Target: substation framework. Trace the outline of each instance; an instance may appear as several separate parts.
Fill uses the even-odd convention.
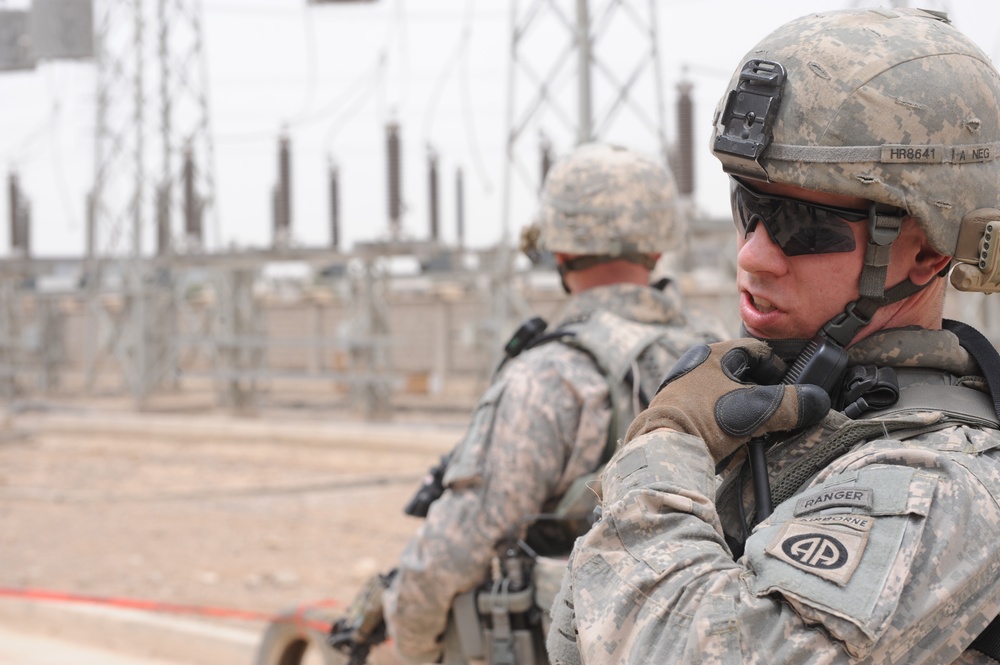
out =
[[[60,321],[67,302],[86,309],[85,387],[97,391],[102,377],[115,374],[140,409],[154,393],[175,388],[184,366],[197,356],[209,367],[220,402],[237,412],[254,412],[262,387],[274,374],[264,360],[269,345],[255,288],[266,265],[290,260],[333,271],[350,301],[347,337],[304,335],[300,343],[320,349],[337,347],[350,361],[346,371],[314,367],[311,376],[350,383],[350,399],[372,418],[383,417],[390,406],[393,379],[388,350],[392,340],[385,295],[392,277],[384,270],[385,257],[411,255],[422,261],[450,254],[455,267],[462,249],[446,248],[435,242],[399,242],[399,215],[390,213],[390,240],[343,252],[332,249],[293,249],[278,241],[270,251],[232,253],[211,251],[211,235],[218,232],[213,153],[199,0],[94,0],[94,27],[98,75],[95,168],[85,257],[63,261],[13,257],[0,263],[0,393],[5,397],[57,388],[63,359]],[[694,188],[690,128],[690,83],[679,86],[677,139],[671,147],[666,135],[656,0],[511,0],[507,130],[501,239],[496,248],[480,253],[477,276],[458,268],[445,276],[490,300],[489,316],[479,331],[489,349],[498,349],[515,324],[530,313],[516,282],[511,227],[513,190],[520,188],[534,197],[552,159],[584,141],[613,139],[616,128],[626,121],[646,133],[646,140],[673,169],[689,208]],[[35,288],[46,276],[65,264],[79,278],[71,291],[57,295]],[[552,51],[537,51],[537,34],[543,25],[555,26],[564,39]],[[604,48],[614,30],[631,30],[630,55]],[[190,293],[195,279],[203,281],[197,298]]]

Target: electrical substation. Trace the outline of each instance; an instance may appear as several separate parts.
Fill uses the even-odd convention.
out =
[[[621,122],[642,133],[642,145],[674,168],[690,230],[687,247],[666,265],[692,302],[715,312],[736,331],[730,252],[731,221],[706,217],[696,206],[694,118],[709,111],[693,108],[691,79],[677,85],[675,105],[667,109],[656,7],[652,1],[509,3],[509,58],[500,240],[487,247],[467,247],[468,171],[460,166],[446,172],[440,150],[427,144],[425,173],[404,172],[404,153],[421,149],[408,139],[418,133],[388,115],[384,122],[384,167],[385,217],[377,221],[345,218],[342,173],[351,165],[330,157],[324,174],[326,193],[310,205],[327,210],[328,242],[308,245],[297,240],[293,128],[273,135],[276,178],[271,191],[271,243],[266,248],[234,249],[218,244],[217,168],[200,0],[35,0],[26,7],[0,7],[0,73],[29,71],[47,61],[68,58],[95,68],[94,177],[86,203],[86,242],[76,256],[40,256],[32,245],[49,231],[32,224],[32,193],[24,188],[16,163],[9,165],[5,185],[9,244],[0,260],[0,395],[11,404],[56,395],[124,395],[139,409],[149,408],[159,395],[202,394],[204,404],[249,415],[300,390],[378,420],[389,417],[393,402],[413,393],[472,396],[483,386],[510,331],[529,315],[554,313],[562,296],[552,269],[531,266],[517,253],[517,230],[529,220],[513,213],[512,198],[535,195],[550,163],[578,143],[610,137]],[[996,339],[1000,325],[993,303],[954,298],[951,306]],[[405,199],[404,178],[426,181],[427,236],[407,227],[415,212]],[[622,25],[631,32],[629,58],[602,45]],[[344,246],[344,225],[368,224],[372,239]],[[338,11],[338,5],[378,6],[378,2],[312,2],[311,11]],[[558,46],[542,58],[531,41],[544,29],[544,39]],[[445,242],[443,209],[454,222]],[[416,267],[403,274],[393,268],[402,261]],[[443,183],[455,194],[447,202],[441,194]]]

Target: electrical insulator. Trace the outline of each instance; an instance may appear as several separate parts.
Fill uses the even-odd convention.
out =
[[[340,205],[339,188],[339,168],[332,164],[329,168],[330,202],[331,245],[332,250],[339,250],[340,242],[340,220],[339,209]]]
[[[86,256],[89,260],[95,258],[96,238],[96,221],[95,198],[92,190],[87,193],[86,200]]]
[[[280,185],[276,184],[272,188],[272,197],[273,235],[273,245],[278,246],[282,240],[284,227],[281,220],[283,214],[281,198]]]
[[[290,234],[290,228],[292,223],[291,214],[291,199],[290,195],[291,185],[290,142],[288,137],[283,135],[279,141],[279,183],[277,189],[276,214],[276,223],[279,228],[284,230],[285,234]]]
[[[465,210],[464,201],[464,185],[463,172],[460,167],[456,172],[456,181],[455,185],[456,193],[456,214],[457,236],[457,243],[459,248],[464,247]]]
[[[202,219],[202,204],[195,187],[195,177],[196,171],[193,153],[189,147],[184,150],[182,178],[183,182],[183,208],[185,233],[188,239],[193,241],[200,246],[203,238]]]
[[[387,159],[388,205],[389,221],[394,234],[398,233],[400,224],[401,214],[401,147],[399,133],[399,125],[391,122],[387,127]]]
[[[10,243],[12,251],[24,257],[30,256],[31,242],[31,218],[30,203],[24,196],[19,184],[17,173],[11,172],[8,178],[10,227]]]
[[[436,153],[431,149],[428,154],[429,202],[430,238],[433,241],[437,241],[439,237],[439,210],[438,187],[438,159]]]
[[[10,244],[12,249],[18,247],[19,235],[19,199],[20,193],[17,173],[11,172],[8,177],[8,193]]]
[[[551,167],[553,162],[552,153],[552,147],[550,142],[543,137],[540,146],[540,182],[539,191],[544,186],[544,182]]]
[[[679,95],[677,103],[678,133],[675,173],[679,194],[690,197],[694,192],[695,185],[694,168],[694,124],[693,102],[691,93],[692,85],[687,82],[681,82],[678,86]]]
[[[170,197],[170,186],[168,182],[156,188],[156,252],[157,256],[164,256],[170,251],[170,218],[169,209],[171,204]]]
[[[23,257],[28,258],[31,256],[31,206],[30,202],[25,200],[21,202],[20,217],[20,224],[21,230],[19,246]]]

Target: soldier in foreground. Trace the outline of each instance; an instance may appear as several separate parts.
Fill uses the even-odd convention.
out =
[[[577,533],[565,537],[541,523],[531,527],[534,515],[553,512],[574,481],[605,463],[630,422],[671,365],[690,345],[720,340],[718,324],[692,318],[673,283],[649,286],[650,272],[660,255],[681,243],[685,230],[675,207],[675,185],[669,172],[651,159],[618,147],[589,143],[552,167],[544,185],[536,233],[527,233],[529,255],[541,250],[554,253],[564,286],[570,296],[557,320],[542,332],[541,325],[515,336],[507,350],[509,356],[479,402],[466,434],[452,455],[443,478],[444,494],[431,505],[425,521],[403,553],[389,588],[383,595],[386,624],[396,650],[408,662],[432,663],[442,658],[442,640],[454,599],[489,580],[497,545],[508,537],[523,538],[538,553],[568,552]],[[493,654],[502,646],[494,630]]]
[[[986,55],[937,13],[900,9],[815,14],[790,22],[763,39],[743,60],[716,112],[713,151],[731,178],[731,196],[738,237],[738,285],[745,338],[694,348],[672,369],[648,409],[634,421],[603,477],[603,517],[574,547],[569,570],[554,604],[547,646],[552,663],[582,663],[995,663],[1000,605],[1000,358],[986,339],[965,324],[942,320],[946,273],[959,291],[1000,291],[1000,78]]]

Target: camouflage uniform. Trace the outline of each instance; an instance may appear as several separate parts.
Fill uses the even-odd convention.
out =
[[[593,470],[602,462],[611,416],[608,381],[585,352],[568,344],[553,342],[532,348],[507,363],[481,398],[471,424],[445,475],[446,492],[432,506],[425,521],[402,555],[397,576],[384,596],[386,622],[399,653],[415,661],[432,662],[438,657],[450,607],[455,595],[475,588],[487,579],[496,544],[513,531],[523,536],[527,525],[523,518],[550,510],[576,478]],[[665,372],[689,345],[719,338],[713,324],[703,323],[682,311],[681,297],[673,287],[663,291],[630,283],[593,288],[571,297],[555,326],[586,320],[598,311],[610,312],[631,321],[661,326],[663,336],[639,357],[641,384],[651,396]]]
[[[994,661],[966,648],[1000,611],[1000,438],[994,406],[978,367],[951,332],[913,328],[877,331],[848,348],[850,365],[893,367],[900,379],[900,405],[852,419],[835,410],[799,435],[779,437],[766,455],[776,508],[745,540],[742,525],[753,508],[750,482],[739,488],[746,448],[726,467],[721,485],[705,438],[667,429],[647,430],[620,450],[604,472],[603,520],[576,543],[566,578],[554,605],[548,647],[554,663],[985,663]],[[940,15],[915,10],[877,9],[812,14],[782,26],[749,51],[716,113],[713,152],[732,176],[868,200],[869,246],[858,280],[860,297],[821,329],[820,336],[846,347],[880,307],[908,298],[923,287],[908,280],[886,286],[892,245],[905,218],[914,217],[935,251],[960,263],[952,272],[952,284],[963,291],[1000,291],[1000,263],[989,223],[1000,220],[1000,77],[985,54]],[[744,555],[733,561],[736,547],[745,546]]]
[[[574,548],[567,577],[553,610],[549,647],[552,663],[992,663],[991,658],[963,650],[1000,610],[1000,433],[994,424],[961,424],[962,418],[925,406],[912,411],[852,420],[832,410],[821,424],[770,449],[767,463],[774,485],[811,451],[829,442],[850,449],[793,492],[747,539],[745,556],[734,562],[724,536],[740,537],[738,500],[747,514],[754,509],[749,483],[742,496],[733,482],[742,466],[738,459],[716,496],[715,468],[702,439],[663,428],[633,440],[615,455],[604,473],[604,517]],[[984,389],[979,369],[951,332],[905,329],[881,332],[850,348],[851,363],[897,367],[903,394],[929,384],[948,390]],[[903,378],[911,375],[914,382],[903,388]]]

